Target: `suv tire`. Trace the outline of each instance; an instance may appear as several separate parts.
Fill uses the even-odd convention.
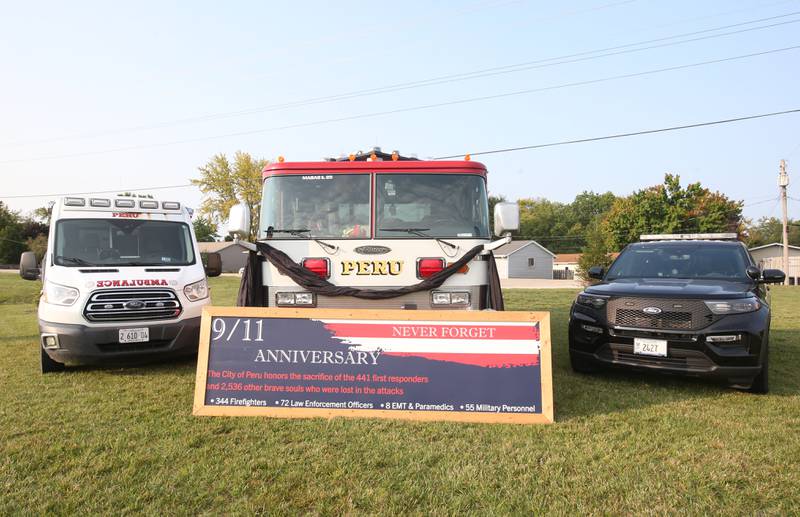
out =
[[[597,372],[599,368],[592,362],[587,360],[584,358],[577,356],[570,352],[570,362],[572,370],[577,373],[588,374]]]
[[[748,391],[752,393],[765,394],[769,392],[769,348],[768,343],[766,343],[761,371],[755,378],[751,386]]]

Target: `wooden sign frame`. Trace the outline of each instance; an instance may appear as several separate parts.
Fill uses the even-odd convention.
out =
[[[425,421],[447,421],[530,424],[554,423],[550,326],[550,313],[527,311],[454,311],[408,310],[332,309],[308,309],[205,306],[202,313],[193,410],[195,416],[260,416],[290,418],[333,417],[382,418]],[[366,409],[343,409],[228,406],[211,405],[206,403],[206,394],[212,322],[213,317],[325,319],[349,320],[377,320],[467,322],[539,322],[541,407],[541,413],[509,413]]]

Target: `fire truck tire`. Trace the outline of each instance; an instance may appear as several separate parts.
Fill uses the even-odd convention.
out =
[[[52,359],[46,352],[43,348],[40,348],[41,354],[41,371],[43,374],[64,371],[65,369],[65,365]]]

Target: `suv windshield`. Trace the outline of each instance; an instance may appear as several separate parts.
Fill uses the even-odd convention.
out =
[[[489,238],[488,206],[484,179],[477,175],[445,174],[378,174],[377,179],[377,213],[376,236],[380,238],[421,238],[421,234],[433,237],[462,238]]]
[[[72,267],[88,266],[161,265],[171,265],[176,266],[193,264],[195,260],[190,231],[187,224],[174,222],[123,219],[65,219],[57,222],[56,229],[54,264]]]
[[[705,243],[671,243],[640,245],[631,246],[619,256],[609,269],[606,280],[625,278],[657,278],[747,280],[746,269],[749,263],[743,249],[739,245]]]
[[[259,234],[257,238],[264,239],[270,232],[277,238],[368,238],[370,234],[370,176],[366,174],[344,175],[297,175],[268,177],[264,182]]]

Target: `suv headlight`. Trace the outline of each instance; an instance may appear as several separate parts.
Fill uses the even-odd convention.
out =
[[[196,301],[207,298],[209,295],[209,291],[206,278],[194,283],[186,285],[184,288],[184,293],[190,301]]]
[[[761,302],[755,298],[743,298],[745,299],[723,300],[713,300],[704,302],[710,311],[714,314],[720,315],[753,312],[761,308]]]
[[[45,283],[45,299],[46,303],[57,305],[68,306],[73,305],[78,298],[79,293],[78,289],[71,287],[58,284],[49,281]]]
[[[596,309],[600,309],[604,307],[607,303],[608,297],[604,296],[594,295],[583,292],[579,293],[576,299],[576,303],[583,306],[590,307]]]

